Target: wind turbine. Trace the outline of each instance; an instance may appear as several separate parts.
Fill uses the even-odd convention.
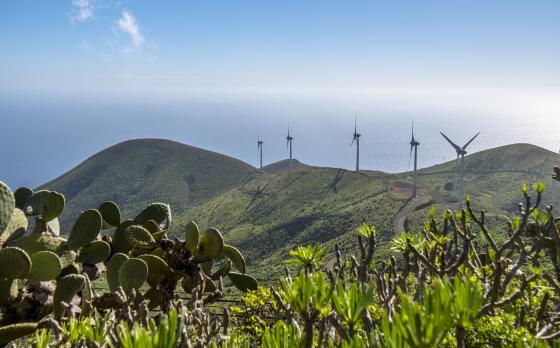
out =
[[[356,142],[356,172],[360,171],[359,170],[359,142],[361,135],[362,134],[357,133],[357,116],[355,119],[355,128],[352,141],[351,146]]]
[[[263,170],[262,153],[262,146],[264,142],[260,139],[260,135],[257,140],[257,144],[259,153],[260,161],[260,172],[262,175]]]
[[[451,145],[455,150],[457,155],[456,161],[459,161],[459,157],[461,158],[460,165],[460,193],[459,191],[460,196],[459,198],[461,202],[464,198],[464,157],[467,153],[466,149],[471,142],[481,133],[479,132],[470,139],[465,145],[461,147],[454,143],[442,132],[440,133]]]
[[[287,143],[287,150],[289,150],[289,163],[291,169],[292,167],[292,142],[294,138],[290,135],[290,129],[288,125],[288,133],[286,139]]]
[[[412,198],[416,197],[417,189],[417,149],[420,144],[414,137],[414,131],[413,122],[412,124],[412,132],[410,144],[411,145],[410,149],[409,160],[409,168],[413,149],[414,149],[414,166],[413,183],[413,187]]]

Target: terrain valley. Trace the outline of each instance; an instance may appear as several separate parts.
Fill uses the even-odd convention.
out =
[[[214,226],[222,232],[227,243],[237,246],[246,255],[248,268],[260,280],[266,282],[275,278],[284,266],[282,262],[293,247],[317,242],[326,245],[329,251],[337,242],[344,252],[352,252],[356,228],[365,223],[375,226],[379,232],[380,250],[378,258],[390,252],[389,239],[407,226],[421,226],[431,207],[458,207],[456,162],[452,161],[418,170],[419,193],[415,199],[411,199],[412,172],[392,174],[374,171],[355,172],[336,168],[317,167],[294,160],[291,168],[288,159],[264,166],[262,174],[251,165],[230,157],[172,141],[160,139],[137,139],[119,143],[92,156],[68,172],[40,187],[64,193],[67,207],[61,217],[62,232],[68,231],[81,211],[96,207],[103,201],[110,200],[118,203],[125,218],[132,218],[147,204],[153,202],[170,203],[173,215],[171,235],[182,235],[188,222],[193,219],[203,228]],[[560,192],[552,185],[551,168],[560,162],[560,154],[529,144],[513,144],[470,154],[465,157],[465,191],[471,195],[475,209],[484,209],[499,222],[501,215],[515,213],[522,183],[544,182],[546,188],[543,204],[553,204],[560,201]]]

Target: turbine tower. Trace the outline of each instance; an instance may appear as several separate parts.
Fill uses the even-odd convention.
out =
[[[409,160],[409,168],[413,149],[414,149],[414,164],[413,183],[413,187],[412,198],[416,197],[417,193],[417,149],[420,144],[414,137],[414,131],[413,122],[412,124],[412,132],[410,144],[411,145],[410,149]]]
[[[360,171],[359,170],[359,141],[361,136],[362,135],[357,132],[357,116],[355,119],[355,128],[352,141],[351,146],[356,142],[356,172]]]
[[[459,199],[462,203],[465,195],[464,188],[464,157],[467,153],[466,149],[471,142],[481,133],[479,132],[468,141],[465,145],[461,147],[454,143],[442,132],[439,133],[451,144],[451,146],[455,149],[457,156],[456,162],[459,162],[459,156],[461,160],[459,169],[460,171],[460,193],[459,191],[460,196]]]
[[[288,133],[286,139],[287,143],[287,149],[289,152],[289,163],[291,169],[292,167],[292,142],[294,138],[290,135],[290,129],[288,125]]]
[[[260,172],[262,175],[263,169],[262,152],[262,146],[264,142],[258,136],[257,143],[259,153],[260,161]]]

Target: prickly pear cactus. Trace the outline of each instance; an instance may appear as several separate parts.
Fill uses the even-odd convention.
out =
[[[102,217],[103,221],[103,225],[104,229],[112,227],[116,227],[120,225],[121,219],[121,213],[119,208],[117,204],[111,201],[108,201],[101,204],[98,209]]]
[[[148,267],[148,275],[147,280],[148,284],[152,287],[157,287],[161,283],[167,278],[171,276],[171,271],[166,262],[161,258],[157,256],[149,254],[145,254],[138,257],[146,263]]]
[[[164,203],[153,203],[149,205],[135,217],[134,221],[138,224],[143,225],[146,221],[151,220],[155,221],[159,225],[163,225],[166,230],[171,222],[171,210],[169,205]]]
[[[2,233],[0,233],[0,246],[9,240],[17,238],[23,235],[28,226],[28,221],[25,215],[21,209],[15,208],[12,214],[9,222]]]
[[[251,276],[250,275],[233,272],[230,272],[228,276],[231,281],[239,290],[244,291],[253,290],[257,290],[258,286],[258,282]]]
[[[117,253],[112,256],[107,265],[106,277],[109,289],[112,292],[116,292],[120,285],[119,280],[119,271],[122,264],[130,258],[126,255],[121,253]]]
[[[194,221],[190,221],[187,225],[186,227],[185,234],[185,249],[189,251],[192,255],[194,255],[198,247],[199,241],[199,230],[198,226]]]
[[[65,314],[66,310],[66,306],[71,303],[74,298],[86,285],[87,280],[85,275],[78,274],[70,274],[63,277],[58,281],[56,289],[53,296],[53,313],[56,318],[60,318]]]
[[[39,190],[41,191],[34,192],[27,203],[26,214],[35,216],[40,215],[42,220],[46,222],[50,221],[59,216],[62,212],[64,208],[65,203],[64,196],[61,194],[56,192],[45,190]]]
[[[198,247],[195,253],[195,260],[198,262],[205,262],[219,257],[222,253],[224,244],[222,235],[217,229],[213,228],[209,228],[204,232],[199,235]]]
[[[146,248],[151,247],[155,245],[155,241],[153,237],[149,231],[143,227],[138,225],[132,225],[125,230],[125,237],[130,245],[139,248]]]
[[[27,278],[32,281],[49,281],[57,278],[62,271],[62,267],[61,262],[59,258],[55,253],[48,251],[41,251],[36,253],[31,256],[31,260],[32,266]]]
[[[87,245],[97,238],[101,230],[102,224],[102,218],[100,212],[94,209],[91,209],[84,212],[79,216],[72,229],[67,241],[68,248],[72,250],[78,249]]]
[[[132,258],[125,261],[120,267],[118,276],[119,280],[119,285],[127,292],[133,289],[139,289],[147,279],[148,275],[148,266],[145,261],[137,258]]]
[[[244,258],[240,251],[234,247],[229,245],[224,245],[223,248],[223,252],[226,257],[231,261],[237,270],[243,274],[245,273],[246,269],[245,259]]]
[[[8,247],[6,248],[0,249],[0,277],[8,279],[12,279],[23,278],[28,274],[31,268],[31,260],[27,253],[23,250],[19,248],[15,247]]]
[[[14,340],[31,334],[37,330],[38,323],[30,322],[32,323],[19,323],[5,326],[0,328],[0,345],[4,345],[9,343]]]
[[[110,246],[107,242],[99,240],[94,240],[94,241],[80,249],[80,251],[76,260],[81,263],[93,265],[104,261],[108,258],[111,252]]]
[[[0,235],[3,234],[10,221],[13,212],[15,207],[15,199],[10,189],[7,185],[0,181]]]

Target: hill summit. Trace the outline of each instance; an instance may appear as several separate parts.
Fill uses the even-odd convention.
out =
[[[133,139],[116,144],[90,157],[68,172],[40,187],[64,193],[68,208],[62,218],[63,227],[69,227],[68,223],[74,221],[81,210],[96,207],[103,201],[110,200],[117,202],[123,211],[125,217],[133,216],[135,212],[150,202],[159,201],[170,203],[174,213],[182,213],[194,206],[250,179],[257,172],[253,167],[241,161],[224,155],[165,139]]]

